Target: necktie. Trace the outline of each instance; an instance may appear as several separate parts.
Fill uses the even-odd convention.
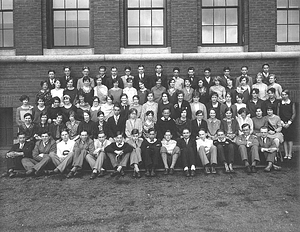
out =
[[[188,145],[188,139],[185,139],[186,144]]]
[[[22,149],[24,145],[25,144],[20,144],[20,147],[18,148]]]

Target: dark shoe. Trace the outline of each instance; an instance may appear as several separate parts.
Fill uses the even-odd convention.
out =
[[[17,176],[16,175],[17,173],[13,171],[10,171],[8,176],[9,178],[13,178]]]
[[[155,177],[156,175],[155,171],[154,170],[153,168],[151,171],[151,175],[150,173],[151,177]]]
[[[26,171],[25,175],[26,173],[26,176],[30,176],[34,175],[35,171],[34,169],[29,169],[31,170]]]
[[[95,173],[93,172],[90,177],[89,179],[91,179],[91,180],[96,178],[97,177],[97,173]]]
[[[119,175],[119,173],[116,169],[112,174],[111,172],[111,177],[115,177],[115,176]]]
[[[74,173],[74,177],[78,177],[77,178],[81,176],[82,174],[82,172],[80,171],[75,171]]]
[[[123,167],[120,171],[120,175],[123,176],[125,175],[125,173],[123,169]]]
[[[234,169],[230,169],[230,173],[235,173],[235,170]]]
[[[252,173],[257,173],[257,170],[255,166],[252,166],[251,169]]]
[[[147,177],[150,177],[150,172],[148,168],[145,173],[146,178]]]
[[[248,164],[248,166],[246,166],[246,171],[247,173],[251,173],[252,171],[251,172],[251,168]]]
[[[39,170],[35,172],[35,176],[43,176],[41,175],[45,174],[44,170]]]
[[[141,178],[141,175],[139,171],[137,173],[136,171],[136,176],[137,178]]]
[[[214,166],[212,166],[211,169],[211,173],[213,174],[217,174],[217,172]]]
[[[274,170],[277,171],[281,171],[282,167],[275,165],[273,165]]]
[[[186,177],[190,177],[190,175],[189,170],[185,170],[187,171],[184,171]]]
[[[272,167],[273,166],[269,165],[264,169],[264,172],[270,172]]]
[[[165,169],[163,174],[166,175],[168,175],[169,171],[169,169],[167,168]]]
[[[74,177],[74,173],[75,172],[71,171],[67,174],[66,178],[69,178],[67,179],[72,178]]]
[[[210,174],[211,172],[209,167],[205,167],[204,172],[205,170],[205,174]]]
[[[136,171],[133,171],[133,173],[132,177],[135,178],[136,178]]]
[[[100,170],[99,175],[98,173],[98,177],[104,177],[105,175],[105,170]]]
[[[191,170],[191,172],[190,176],[193,177],[195,176],[196,171],[195,170]]]
[[[174,173],[174,169],[172,168],[170,168],[169,173],[171,175],[175,174]]]
[[[52,170],[46,170],[44,171],[45,175],[52,175],[56,173]]]

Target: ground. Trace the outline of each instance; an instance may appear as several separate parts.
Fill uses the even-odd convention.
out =
[[[204,175],[202,170],[198,170],[195,178],[184,178],[182,171],[177,171],[174,176],[163,176],[161,171],[157,177],[148,179],[144,176],[140,179],[131,179],[132,172],[127,172],[124,178],[113,178],[108,175],[103,178],[89,180],[89,172],[79,179],[66,179],[61,175],[42,177],[10,178],[1,178],[0,207],[0,231],[101,231],[198,231],[203,232],[216,231],[267,231],[278,232],[299,231],[299,217],[300,213],[299,200],[299,172],[296,158],[289,163],[284,163],[282,171],[278,172],[264,173],[261,167],[256,174],[247,175],[242,168],[236,169],[237,174],[225,175],[219,167],[217,175]],[[2,155],[0,159],[0,170],[2,174],[5,170],[5,161]]]

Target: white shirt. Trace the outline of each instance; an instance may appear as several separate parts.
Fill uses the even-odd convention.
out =
[[[106,138],[102,144],[99,140],[100,139],[94,139],[94,142],[95,150],[93,154],[96,154],[101,151],[105,151],[104,150],[107,146],[111,144],[112,143],[108,140]]]
[[[205,140],[203,140],[199,138],[199,139],[196,140],[197,148],[198,151],[200,147],[200,146],[204,146],[205,147],[205,151],[207,155],[208,154],[210,150],[210,149],[213,145],[213,140],[212,140],[205,138]]]
[[[130,87],[127,87],[123,89],[123,94],[126,94],[128,97],[128,103],[129,105],[133,103],[133,96],[136,95],[137,95],[137,91],[134,87],[128,88]]]
[[[165,147],[167,149],[167,153],[172,154],[175,147],[176,147],[177,143],[175,140],[166,141],[164,138],[161,142],[163,147]]]
[[[75,141],[70,139],[66,142],[62,141],[57,144],[57,155],[61,161],[66,157],[63,153],[65,151],[69,151],[69,152],[73,151],[74,145],[75,145]]]

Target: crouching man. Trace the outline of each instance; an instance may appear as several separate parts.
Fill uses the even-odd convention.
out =
[[[54,139],[51,138],[49,132],[45,132],[41,134],[41,140],[37,141],[33,150],[32,155],[33,158],[24,158],[22,159],[22,163],[25,169],[27,170],[26,175],[30,176],[34,174],[38,176],[45,174],[44,168],[51,160],[51,156],[55,156],[57,151],[57,145]]]
[[[133,151],[133,147],[128,144],[129,143],[124,142],[124,138],[122,132],[118,131],[115,138],[115,141],[105,148],[105,151],[110,160],[112,165],[115,170],[111,175],[113,177],[119,175],[124,176],[125,174],[123,169],[127,166],[128,161],[130,157],[130,153]]]

